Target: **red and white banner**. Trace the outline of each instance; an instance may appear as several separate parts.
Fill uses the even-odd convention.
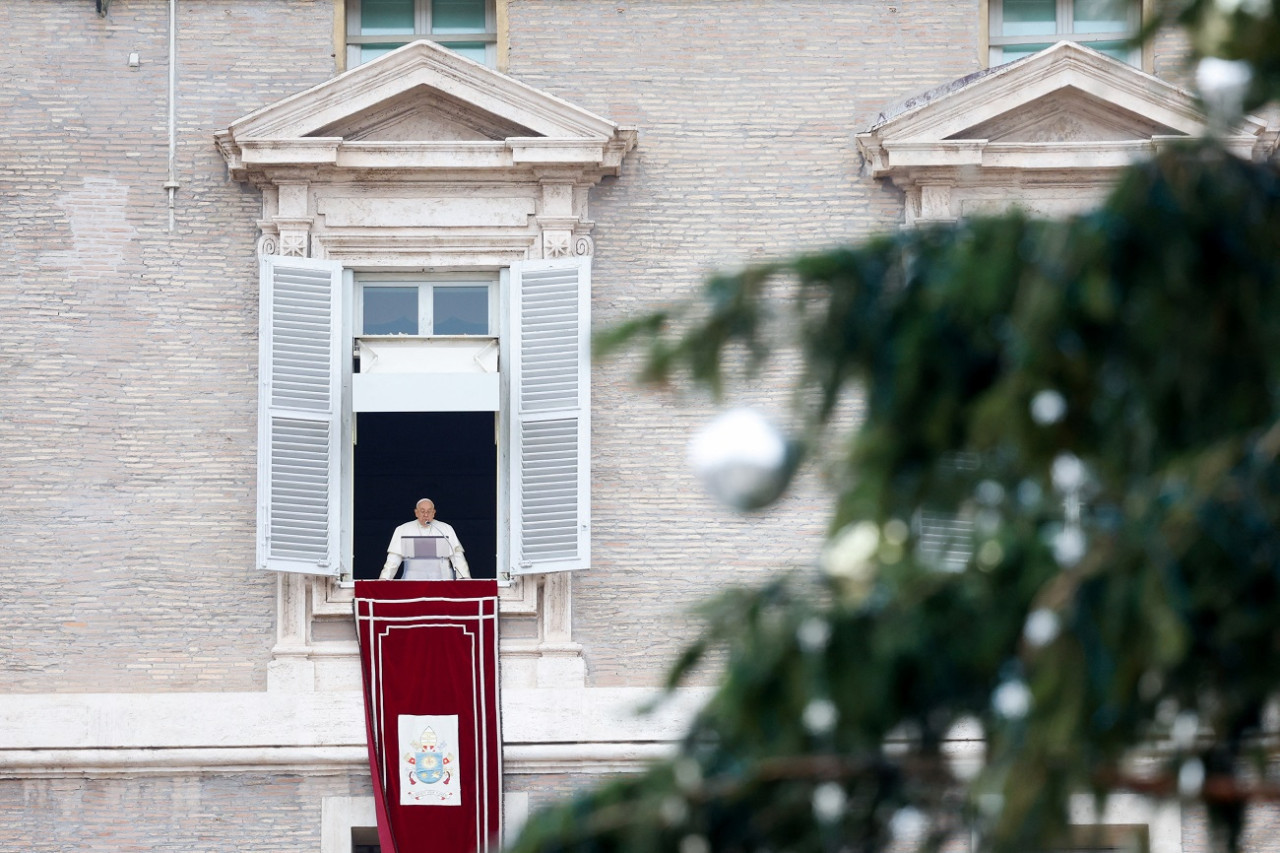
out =
[[[356,582],[355,615],[364,679],[366,718],[380,841],[384,853],[496,853],[500,846],[501,814],[501,744],[498,696],[498,606],[496,581],[391,581]]]

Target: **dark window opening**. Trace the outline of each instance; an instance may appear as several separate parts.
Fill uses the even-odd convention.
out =
[[[418,499],[430,498],[437,504],[438,520],[452,525],[463,546],[473,578],[496,577],[497,511],[497,448],[495,442],[495,414],[491,412],[407,413],[363,413],[356,414],[356,441],[353,460],[353,572],[356,579],[377,578],[386,558],[386,548],[396,526],[414,519],[413,510]]]
[[[377,829],[373,827],[353,827],[351,831],[352,839],[351,853],[380,853],[381,849]]]

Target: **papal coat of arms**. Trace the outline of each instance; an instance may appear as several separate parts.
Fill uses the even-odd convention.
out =
[[[398,722],[400,765],[400,805],[461,805],[457,759],[457,715],[399,715]]]

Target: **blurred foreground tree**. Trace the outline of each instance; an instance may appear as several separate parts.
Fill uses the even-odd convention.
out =
[[[1220,849],[1236,849],[1250,804],[1280,805],[1280,788],[1265,758],[1277,746],[1280,657],[1280,174],[1273,164],[1248,164],[1201,140],[1129,169],[1105,205],[1091,214],[1051,223],[1013,214],[881,237],[856,247],[749,270],[710,281],[702,314],[680,319],[659,313],[613,331],[611,344],[645,337],[649,379],[685,373],[719,391],[738,353],[758,369],[782,333],[802,352],[799,448],[812,448],[853,387],[866,395],[865,419],[836,459],[822,459],[837,486],[830,536],[814,572],[795,574],[757,590],[731,590],[708,608],[709,627],[673,669],[673,686],[715,644],[729,650],[722,681],[673,759],[535,815],[513,850],[551,851],[866,851],[946,848],[1028,852],[1071,846],[1067,806],[1072,794],[1128,791],[1204,804]],[[1258,104],[1277,92],[1280,4],[1196,2],[1177,9],[1201,53],[1248,60],[1256,71],[1244,102]],[[795,278],[796,297],[783,306],[762,297],[763,286],[780,273]]]

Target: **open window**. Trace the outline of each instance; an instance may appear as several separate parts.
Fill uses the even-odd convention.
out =
[[[516,262],[502,272],[500,283],[492,274],[421,276],[388,274],[354,277],[334,262],[276,256],[263,259],[261,329],[262,411],[260,444],[259,564],[264,568],[303,573],[377,577],[392,529],[407,519],[418,498],[432,497],[464,543],[475,578],[585,568],[589,561],[589,258]]]
[[[337,580],[376,566],[392,533],[387,521],[404,520],[417,497],[439,500],[441,519],[455,523],[468,512],[457,498],[418,478],[391,510],[376,508],[386,489],[363,481],[406,466],[395,450],[450,448],[448,470],[434,464],[430,453],[414,462],[462,483],[470,458],[490,466],[477,500],[489,507],[476,531],[460,529],[474,570],[492,528],[495,574],[533,573],[502,586],[502,613],[512,629],[504,642],[504,683],[545,686],[581,685],[586,675],[580,647],[573,643],[568,570],[589,565],[588,275],[593,246],[590,190],[605,177],[617,175],[638,133],[464,58],[435,41],[420,39],[244,116],[215,136],[232,177],[262,191],[258,252],[263,262],[263,384],[279,379],[328,388],[324,406],[314,411],[264,392],[259,486],[260,566],[281,570],[270,690],[346,682],[351,666],[345,639],[350,621],[351,589]],[[288,310],[301,309],[296,328],[271,326],[273,299]],[[286,285],[299,274],[313,279],[300,307]]]
[[[367,412],[355,414],[351,494],[353,543],[351,570],[355,579],[377,578],[387,556],[388,542],[395,527],[412,519],[413,506],[422,498],[430,498],[437,504],[440,517],[454,528],[465,550],[472,578],[497,578],[498,458],[496,412]]]

